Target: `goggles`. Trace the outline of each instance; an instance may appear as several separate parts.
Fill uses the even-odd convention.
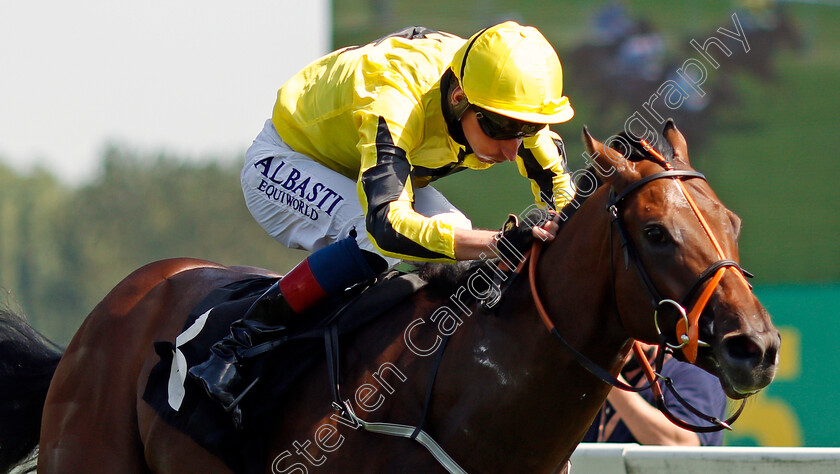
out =
[[[535,136],[538,131],[545,127],[545,124],[526,122],[507,117],[493,112],[488,111],[477,106],[473,106],[477,120],[482,130],[488,137],[498,140],[518,139]]]

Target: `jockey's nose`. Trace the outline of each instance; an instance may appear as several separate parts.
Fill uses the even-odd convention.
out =
[[[514,138],[510,139],[501,141],[501,150],[505,159],[508,161],[514,161],[518,154],[518,150],[522,142],[522,138]]]

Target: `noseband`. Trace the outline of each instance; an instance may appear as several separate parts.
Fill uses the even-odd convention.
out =
[[[541,248],[539,242],[535,240],[530,255],[529,273],[532,294],[538,313],[547,328],[585,369],[605,382],[617,388],[627,391],[638,392],[651,388],[654,394],[657,408],[673,423],[685,429],[697,432],[708,432],[730,429],[730,424],[739,417],[745,406],[745,399],[730,419],[724,420],[703,413],[688,403],[674,388],[671,379],[661,375],[665,352],[681,349],[687,360],[692,363],[696,362],[699,347],[708,347],[709,343],[699,340],[699,317],[728,268],[732,269],[740,278],[747,288],[752,290],[745,277],[753,277],[735,261],[727,258],[710,227],[684,185],[682,180],[698,178],[705,180],[705,175],[696,171],[673,169],[670,163],[645,141],[641,140],[643,146],[665,170],[642,178],[630,184],[618,194],[611,187],[607,209],[611,220],[609,245],[613,300],[620,319],[615,287],[615,267],[613,247],[613,224],[617,230],[627,269],[630,261],[634,265],[651,299],[654,310],[654,322],[660,341],[654,370],[638,342],[634,343],[633,350],[643,369],[650,384],[642,387],[633,387],[622,382],[572,347],[560,334],[543,306],[536,287],[536,265]],[[678,301],[662,296],[642,263],[639,253],[627,230],[622,214],[622,207],[627,197],[652,181],[660,179],[673,179],[679,186],[688,203],[717,252],[718,260],[702,271]],[[677,400],[696,416],[711,424],[707,426],[694,425],[678,418],[666,406],[659,380],[663,381]],[[668,306],[675,308],[681,316],[674,329],[676,343],[670,342],[659,326],[659,311]],[[694,304],[689,311],[685,308],[692,300]]]
[[[610,189],[610,197],[607,207],[611,221],[617,230],[625,261],[625,269],[632,262],[644,285],[654,307],[654,321],[660,340],[672,349],[682,349],[687,359],[694,364],[696,360],[698,346],[709,347],[709,344],[699,339],[699,317],[714,290],[722,279],[725,268],[735,268],[740,274],[751,277],[753,275],[745,270],[734,260],[723,258],[713,263],[698,276],[679,301],[663,297],[644,266],[634,243],[630,237],[622,215],[622,205],[627,197],[649,182],[660,179],[675,179],[682,184],[681,180],[696,178],[705,180],[704,174],[694,171],[669,169],[665,171],[647,176],[633,183],[616,196],[615,189]],[[659,312],[668,305],[675,308],[682,318],[677,323],[674,332],[678,339],[676,343],[668,342],[668,337],[662,333],[659,323]],[[711,235],[711,231],[693,201],[688,201],[706,231]],[[610,250],[610,265],[613,282],[613,293],[615,293],[615,271],[614,254]],[[695,299],[696,294],[710,278],[713,282],[708,285],[699,297]],[[686,308],[691,301],[696,301],[694,306],[689,312]],[[612,242],[613,230],[610,226],[610,242]],[[685,196],[689,195],[682,185]]]

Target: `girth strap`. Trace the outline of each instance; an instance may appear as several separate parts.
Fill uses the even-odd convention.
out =
[[[467,472],[456,463],[441,447],[433,438],[424,431],[421,430],[414,436],[416,427],[401,424],[383,423],[369,423],[356,416],[351,407],[346,403],[342,403],[340,407],[335,408],[339,409],[360,428],[370,432],[411,439],[413,435],[415,440],[425,447],[440,464],[451,474],[467,474]]]
[[[362,429],[369,432],[413,439],[425,447],[436,460],[451,474],[468,474],[443,449],[429,434],[422,430],[427,417],[435,380],[449,336],[444,337],[437,352],[430,375],[422,414],[421,418],[416,426],[389,423],[367,422],[357,416],[349,403],[341,400],[338,380],[339,376],[338,357],[338,334],[336,330],[325,332],[325,341],[330,382],[334,400],[331,406],[345,418],[350,420],[356,429]]]

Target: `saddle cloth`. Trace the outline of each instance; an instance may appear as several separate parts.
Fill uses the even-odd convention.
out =
[[[237,430],[229,414],[216,402],[207,397],[200,383],[187,375],[189,368],[206,360],[211,346],[229,333],[230,324],[241,318],[254,301],[277,279],[258,277],[242,280],[214,290],[190,313],[183,331],[174,341],[157,341],[154,348],[161,359],[151,371],[143,397],[168,424],[188,435],[200,445],[224,461],[236,473],[264,472],[266,446],[289,391],[299,378],[325,357],[324,333],[333,325],[337,326],[339,334],[348,334],[364,326],[425,286],[427,281],[412,273],[391,272],[360,294],[352,294],[309,310],[300,317],[311,322],[307,330],[296,329],[294,334],[282,334],[287,340],[267,353],[252,360],[249,370],[250,379],[260,376],[260,382],[240,402],[243,414],[243,430]]]

